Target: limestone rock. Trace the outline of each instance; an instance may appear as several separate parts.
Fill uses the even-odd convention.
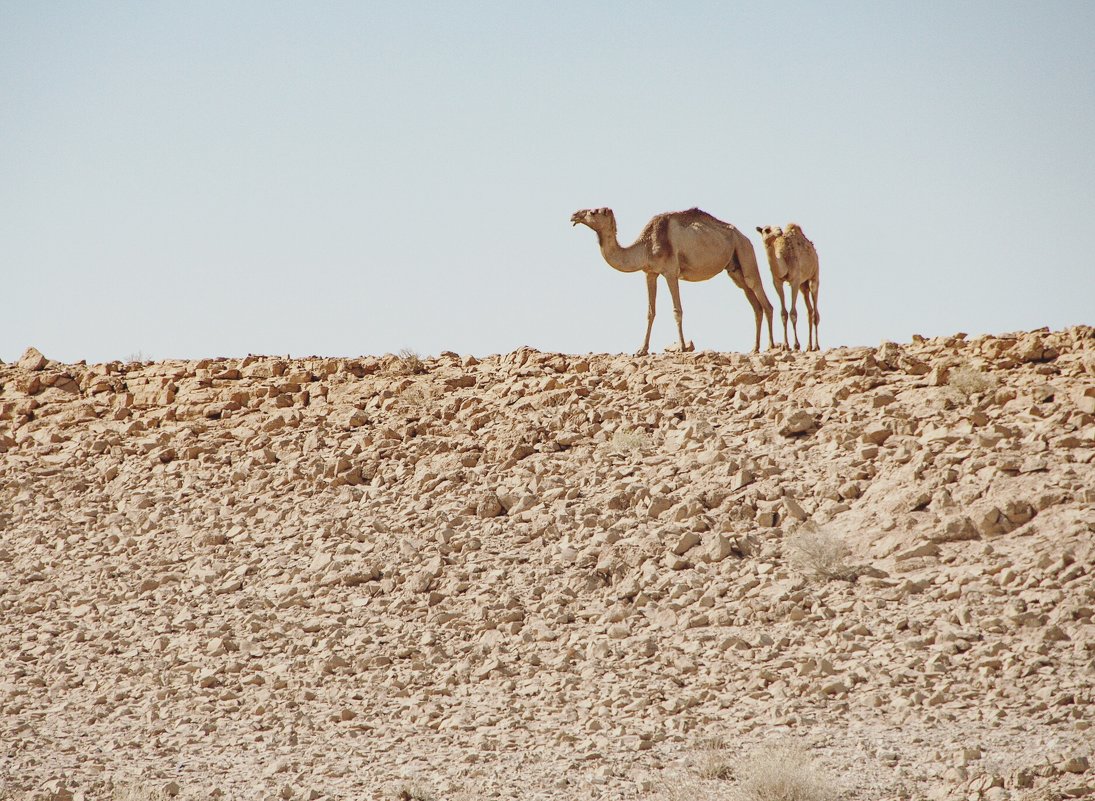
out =
[[[782,424],[779,429],[779,433],[783,436],[787,437],[791,437],[808,433],[817,427],[817,422],[812,414],[804,410],[794,410],[784,416]]]
[[[28,347],[15,365],[21,369],[31,371],[39,371],[44,369],[49,362],[44,355],[34,347]]]

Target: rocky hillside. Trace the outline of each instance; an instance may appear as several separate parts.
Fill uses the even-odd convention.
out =
[[[1044,799],[1095,796],[1095,331],[1079,327],[973,339],[961,336],[807,354],[559,355],[524,349],[500,357],[215,359],[137,364],[59,365],[31,349],[17,364],[0,364],[0,798],[427,798],[630,799],[750,797],[749,759],[779,741],[815,763],[816,798]]]

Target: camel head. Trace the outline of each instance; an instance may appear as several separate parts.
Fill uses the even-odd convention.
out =
[[[771,246],[783,233],[780,227],[776,226],[765,226],[763,227],[757,226],[756,230],[761,234],[763,242],[766,248]]]
[[[580,210],[574,213],[571,218],[572,225],[576,225],[580,223],[586,225],[595,231],[613,231],[615,228],[615,220],[613,210],[606,208],[598,208],[596,209],[586,209]]]

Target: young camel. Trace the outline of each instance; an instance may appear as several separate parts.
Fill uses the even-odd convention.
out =
[[[773,308],[764,291],[752,243],[738,229],[698,209],[660,214],[652,218],[632,245],[623,248],[618,242],[615,216],[610,208],[577,210],[571,217],[572,224],[585,224],[597,234],[602,255],[610,266],[621,272],[645,272],[648,293],[647,327],[643,345],[635,355],[647,355],[655,312],[658,276],[664,277],[671,294],[681,351],[694,351],[694,344],[685,342],[682,324],[683,315],[678,280],[697,282],[708,280],[724,270],[744,292],[755,313],[756,329],[754,352],[760,349],[762,315],[767,318],[770,347],[774,347],[772,320]]]
[[[780,301],[785,347],[790,348],[787,331],[788,314],[783,289],[783,283],[789,283],[791,288],[791,308],[790,315],[795,342],[795,350],[801,349],[797,331],[797,297],[801,288],[808,313],[808,351],[820,350],[817,330],[820,318],[818,307],[819,264],[816,249],[796,223],[789,223],[784,230],[774,226],[756,227],[762,237],[770,266],[773,280]]]

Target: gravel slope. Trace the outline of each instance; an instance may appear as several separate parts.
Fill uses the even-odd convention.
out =
[[[359,799],[412,793],[438,798],[730,798],[744,780],[701,777],[715,759],[732,766],[773,740],[800,747],[846,798],[1049,798],[1094,795],[1095,697],[1095,333],[1079,327],[973,339],[961,336],[807,354],[558,355],[527,349],[489,358],[219,359],[138,364],[64,365],[30,350],[18,364],[0,364],[0,797],[46,799],[121,797]]]

